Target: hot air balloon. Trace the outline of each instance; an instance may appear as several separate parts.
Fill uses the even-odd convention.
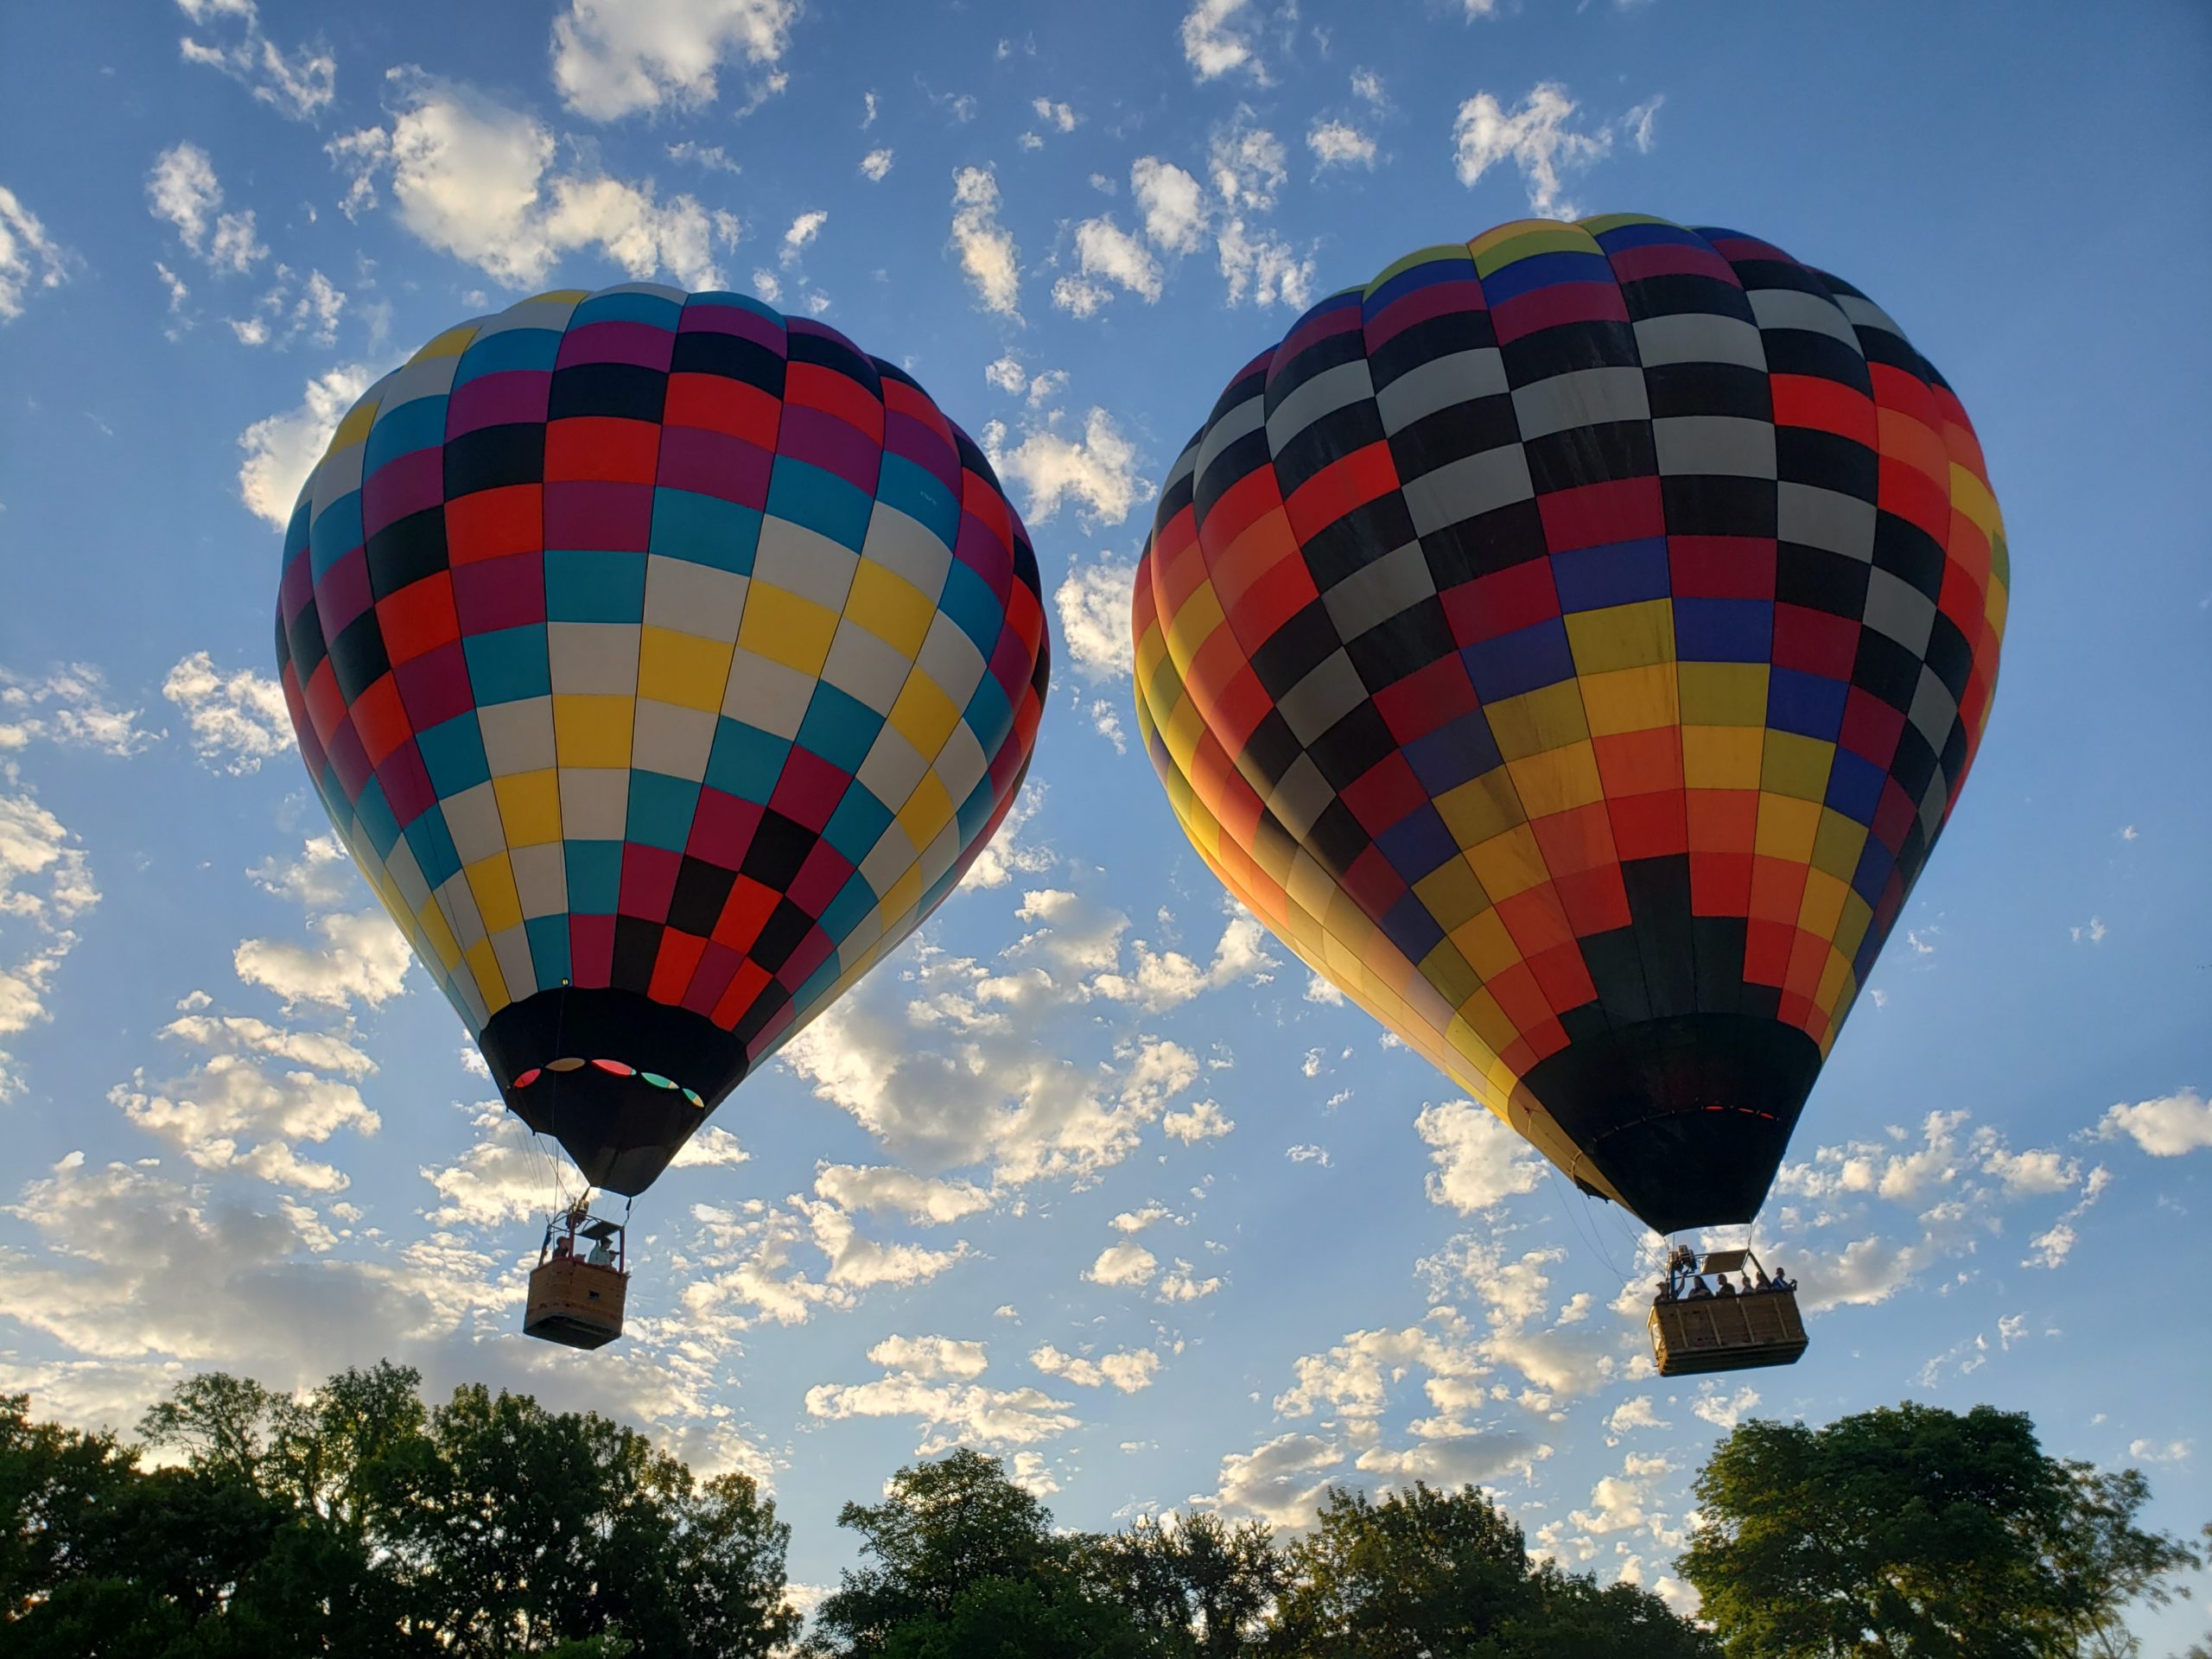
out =
[[[1499,1116],[1587,1192],[1618,1202],[1660,1233],[1754,1217],[1816,1076],[1958,797],[1989,714],[2010,582],[2004,535],[1980,447],[1958,398],[1885,313],[1851,285],[1740,232],[1611,214],[1576,222],[1521,221],[1410,256],[1314,307],[1234,378],[1168,477],[1135,583],[1136,691],[1141,733],[1179,822],[1219,878],[1300,957]]]
[[[302,491],[286,533],[276,636],[282,681],[308,773],[348,849],[479,1045],[505,1101],[533,1130],[556,1137],[591,1185],[632,1197],[650,1185],[728,1091],[942,903],[998,827],[1027,769],[1048,679],[1048,648],[1033,550],[984,455],[910,377],[824,327],[739,295],[636,285],[544,294],[440,334],[351,408]]]

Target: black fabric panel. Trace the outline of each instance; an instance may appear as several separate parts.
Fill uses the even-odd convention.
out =
[[[699,1014],[625,990],[561,988],[512,1003],[493,1016],[478,1041],[506,1103],[531,1129],[557,1138],[594,1185],[632,1195],[650,1185],[708,1115],[676,1091],[661,1090],[636,1077],[619,1077],[588,1065],[573,1072],[543,1072],[526,1089],[515,1089],[512,1079],[558,1058],[610,1058],[659,1073],[698,1093],[710,1112],[745,1076],[747,1065],[742,1042]]]
[[[1751,1221],[1765,1197],[1820,1066],[1819,1046],[1802,1030],[1765,1018],[1701,1013],[1648,1020],[1570,1046],[1529,1069],[1523,1084],[1638,1217],[1660,1233]]]
[[[659,423],[664,411],[666,373],[633,363],[588,363],[555,370],[550,383],[547,422],[579,417],[613,417]]]
[[[417,581],[448,569],[448,556],[442,504],[405,516],[367,537],[365,553],[372,594],[379,601]]]
[[[781,398],[785,383],[785,359],[759,342],[736,335],[702,330],[677,334],[670,372],[709,374],[744,382]]]
[[[443,449],[444,495],[448,501],[476,492],[543,480],[545,427],[540,423],[491,426],[448,439]]]

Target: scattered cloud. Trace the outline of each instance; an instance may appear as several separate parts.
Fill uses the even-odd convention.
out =
[[[1158,157],[1147,156],[1135,160],[1131,168],[1131,191],[1142,214],[1145,233],[1157,245],[1170,253],[1192,253],[1203,245],[1210,213],[1203,187],[1193,175]]]
[[[1280,304],[1295,309],[1306,308],[1313,297],[1316,264],[1311,255],[1300,260],[1288,243],[1268,232],[1249,232],[1243,219],[1230,219],[1222,225],[1217,242],[1220,269],[1227,285],[1227,303],[1235,308],[1249,297],[1255,306],[1263,308]]]
[[[1306,143],[1320,168],[1356,165],[1371,170],[1376,162],[1377,148],[1374,138],[1351,124],[1340,120],[1317,121],[1307,133]]]
[[[1000,1449],[1029,1446],[1058,1437],[1081,1426],[1068,1404],[1033,1388],[995,1390],[975,1381],[985,1369],[982,1344],[950,1342],[941,1338],[906,1338],[893,1336],[869,1351],[869,1359],[885,1370],[882,1377],[857,1384],[823,1383],[807,1390],[804,1407],[810,1415],[827,1422],[864,1417],[918,1419],[924,1428],[916,1452],[931,1457],[957,1445]]]
[[[795,218],[784,235],[779,259],[787,270],[797,266],[805,248],[817,238],[829,216],[828,211],[817,209],[803,213]]]
[[[1196,1103],[1187,1111],[1166,1113],[1162,1119],[1163,1131],[1170,1137],[1187,1145],[1193,1145],[1201,1141],[1224,1136],[1235,1129],[1235,1122],[1225,1116],[1216,1103],[1209,1099]]]
[[[725,60],[741,58],[754,66],[773,66],[787,49],[790,30],[800,10],[800,0],[658,0],[645,6],[622,0],[572,0],[554,22],[552,48],[554,80],[567,107],[593,120],[608,121],[668,106],[695,109],[713,102],[718,94],[717,73]]]
[[[2128,1137],[2145,1154],[2158,1158],[2174,1157],[2212,1147],[2212,1103],[2191,1087],[2131,1105],[2119,1103],[2108,1108],[2091,1135],[2101,1141]]]
[[[881,182],[893,166],[894,152],[890,147],[878,147],[868,151],[859,162],[859,169],[870,181]]]
[[[1030,1362],[1039,1372],[1062,1379],[1072,1386],[1096,1389],[1109,1385],[1123,1394],[1140,1392],[1151,1385],[1162,1364],[1158,1352],[1147,1348],[1108,1353],[1095,1361],[1064,1353],[1049,1343],[1036,1348],[1029,1356]]]
[[[1181,22],[1179,33],[1184,55],[1197,80],[1205,83],[1240,69],[1262,85],[1268,84],[1268,74],[1256,50],[1257,23],[1248,0],[1197,0]]]
[[[1056,103],[1040,95],[1032,100],[1032,107],[1034,113],[1045,125],[1063,134],[1071,133],[1083,118],[1065,102]]]
[[[13,190],[0,185],[0,322],[19,318],[29,294],[34,289],[52,289],[64,284],[74,258],[49,235],[41,221],[23,203]]]
[[[113,706],[103,672],[94,664],[79,663],[64,665],[40,677],[26,677],[0,667],[0,755],[19,750],[37,741],[124,759],[143,752],[160,741],[164,734],[138,725],[142,710]]]
[[[1019,320],[1019,249],[1011,232],[999,222],[1000,194],[993,169],[970,166],[956,170],[950,239],[959,256],[962,268],[987,311]]]
[[[1154,499],[1155,486],[1139,474],[1136,448],[1103,408],[1093,407],[1085,416],[1081,436],[1072,439],[1057,429],[1057,410],[1009,447],[1004,423],[987,423],[982,446],[1001,477],[1019,484],[1024,491],[1023,518],[1033,525],[1051,519],[1068,501],[1077,503],[1079,519],[1087,525],[1123,523],[1134,507]]]
[[[185,657],[174,666],[162,685],[162,695],[184,715],[194,750],[209,768],[237,775],[257,772],[264,760],[287,751],[294,741],[282,684],[249,668],[226,673],[217,670],[208,652],[202,650]]]
[[[1074,234],[1079,274],[1058,277],[1052,290],[1055,305],[1081,318],[1093,315],[1113,297],[1113,290],[1095,278],[1102,278],[1153,303],[1163,290],[1160,265],[1139,238],[1121,229],[1110,215],[1084,220]]]
[[[2070,939],[2075,943],[2102,944],[2109,931],[2100,917],[2093,916],[2086,925],[2074,925],[2069,928]]]
[[[1578,210],[1565,196],[1561,174],[1582,171],[1610,152],[1611,129],[1579,131],[1571,124],[1580,107],[1560,82],[1546,80],[1538,83],[1510,113],[1492,93],[1483,92],[1460,104],[1452,128],[1455,165],[1459,182],[1471,188],[1493,167],[1510,162],[1522,174],[1531,212],[1541,217],[1572,219]]]
[[[174,226],[186,248],[215,270],[238,274],[248,272],[269,251],[258,239],[254,212],[219,213],[225,196],[207,152],[187,141],[162,152],[149,174],[146,186],[150,213]]]
[[[925,1178],[898,1167],[824,1164],[818,1167],[814,1187],[818,1196],[849,1211],[893,1213],[920,1224],[947,1224],[989,1208],[990,1194],[969,1182]]]
[[[379,184],[389,182],[403,226],[426,245],[459,258],[513,289],[542,286],[556,264],[575,251],[592,247],[635,280],[666,270],[694,289],[721,287],[724,279],[713,257],[716,219],[690,194],[658,199],[650,181],[637,184],[607,175],[581,159],[575,171],[556,168],[556,137],[537,118],[470,86],[404,66],[388,73],[392,113],[390,127],[369,127],[331,141],[325,149],[351,179],[343,206],[353,216],[377,205]],[[625,8],[625,15],[650,18],[654,11]]]
[[[248,87],[253,97],[290,119],[309,120],[334,100],[335,60],[327,48],[303,44],[288,54],[264,35],[254,0],[178,0],[179,8],[192,23],[213,30],[207,39],[188,35],[179,41],[182,60],[212,67]]]
[[[1489,1111],[1463,1099],[1426,1106],[1415,1121],[1416,1133],[1433,1148],[1429,1160],[1437,1166],[1426,1179],[1429,1201],[1467,1215],[1495,1207],[1510,1197],[1534,1191],[1541,1181],[1542,1166],[1523,1141]]]
[[[48,1018],[45,995],[60,963],[79,942],[71,923],[99,902],[81,841],[29,792],[0,792],[0,1038],[13,1036]],[[19,1092],[22,1085],[10,1054],[0,1048],[0,1102]]]
[[[338,366],[307,382],[301,404],[291,410],[256,421],[239,435],[238,446],[246,453],[238,473],[240,497],[250,512],[280,531],[288,523],[300,491],[327,447],[339,419],[368,387],[372,377],[366,366],[353,364]]]
[[[1149,1250],[1131,1240],[1107,1247],[1083,1275],[1085,1280],[1108,1287],[1142,1287],[1151,1282],[1158,1272],[1158,1260]]]

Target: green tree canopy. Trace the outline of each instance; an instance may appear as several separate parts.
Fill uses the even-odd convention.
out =
[[[1845,1417],[1822,1428],[1755,1420],[1738,1425],[1708,1461],[1695,1486],[1702,1520],[1678,1567],[1703,1597],[1703,1609],[1731,1659],[2117,1659],[2138,1651],[2121,1619],[2130,1601],[2164,1599],[2169,1576],[2199,1559],[2185,1543],[2135,1524],[2148,1488],[2136,1471],[2111,1475],[2045,1455],[2027,1416],[1981,1405],[1965,1414],[1910,1403]]]

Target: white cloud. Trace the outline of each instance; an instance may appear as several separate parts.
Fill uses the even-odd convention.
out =
[[[1131,190],[1142,213],[1145,232],[1155,245],[1173,253],[1191,253],[1202,246],[1210,214],[1202,185],[1190,172],[1153,156],[1139,157],[1131,166]]]
[[[1174,1262],[1171,1269],[1160,1279],[1155,1292],[1155,1300],[1166,1304],[1187,1303],[1210,1296],[1221,1287],[1223,1281],[1218,1276],[1197,1277],[1191,1262],[1179,1259]]]
[[[1191,1001],[1204,993],[1249,978],[1264,982],[1275,962],[1264,950],[1265,933],[1257,920],[1240,910],[1227,921],[1210,964],[1203,967],[1179,950],[1156,951],[1142,939],[1135,944],[1135,971],[1129,976],[1116,972],[1100,974],[1090,982],[1092,992],[1109,1000],[1130,1001],[1149,1012],[1162,1012]]]
[[[1331,1166],[1332,1160],[1327,1149],[1316,1144],[1301,1143],[1293,1145],[1286,1149],[1285,1156],[1289,1161],[1298,1164],[1313,1163],[1324,1168]]]
[[[1031,1387],[1001,1391],[976,1383],[969,1349],[980,1357],[980,1344],[944,1344],[943,1338],[892,1338],[871,1351],[870,1357],[886,1368],[883,1377],[858,1384],[822,1384],[808,1389],[804,1404],[809,1415],[830,1422],[860,1417],[912,1417],[924,1425],[917,1453],[929,1457],[957,1445],[1014,1448],[1052,1440],[1080,1426],[1067,1404]],[[958,1370],[944,1372],[948,1351],[957,1352]],[[923,1370],[902,1362],[918,1358]]]
[[[794,219],[783,237],[779,261],[787,270],[796,266],[804,251],[819,234],[829,216],[827,211],[817,209],[803,213]]]
[[[1099,560],[1096,564],[1068,564],[1068,574],[1053,591],[1053,608],[1059,613],[1059,645],[1083,678],[1101,684],[1129,677],[1137,667],[1137,645],[1130,635],[1130,609],[1137,592],[1137,566],[1116,560]]]
[[[774,65],[787,48],[790,29],[800,10],[799,0],[569,0],[569,9],[554,22],[552,76],[568,107],[590,118],[603,121],[672,105],[694,108],[712,102],[717,94],[716,72],[724,60],[740,55],[754,65]]]
[[[1216,1103],[1211,1100],[1197,1102],[1187,1112],[1170,1112],[1162,1118],[1162,1128],[1167,1135],[1188,1146],[1203,1140],[1224,1136],[1235,1129],[1235,1122],[1224,1116]]]
[[[1032,525],[1051,518],[1066,501],[1073,500],[1084,524],[1125,522],[1133,507],[1154,498],[1154,485],[1138,474],[1137,450],[1103,409],[1094,407],[1086,416],[1082,437],[1071,440],[1048,423],[1027,434],[1009,449],[1002,423],[987,423],[982,447],[1001,476],[1020,484],[1026,492],[1023,516]]]
[[[308,924],[317,943],[304,945],[284,940],[250,939],[241,942],[233,954],[234,967],[242,982],[264,986],[278,996],[288,1010],[304,1001],[342,1009],[358,1000],[377,1007],[401,993],[412,954],[405,940],[382,909],[323,915]]]
[[[1094,1389],[1109,1385],[1123,1394],[1140,1392],[1153,1382],[1162,1363],[1158,1354],[1148,1348],[1109,1353],[1096,1361],[1064,1353],[1051,1344],[1044,1344],[1029,1354],[1030,1362],[1039,1372],[1059,1378],[1074,1386]]]
[[[2130,1442],[2129,1456],[2139,1462],[2154,1464],[2180,1462],[2188,1459],[2193,1447],[2193,1440],[2178,1439],[2161,1443],[2137,1438]]]
[[[111,702],[104,673],[94,664],[78,663],[63,665],[40,677],[27,677],[0,667],[0,753],[23,748],[35,741],[50,741],[60,747],[86,749],[120,759],[144,752],[165,734],[139,726],[140,709],[115,708]]]
[[[49,290],[66,282],[72,256],[52,238],[41,222],[10,188],[0,185],[0,321],[11,321],[21,315],[29,291],[35,287]]]
[[[1387,104],[1387,97],[1382,79],[1376,71],[1362,68],[1354,71],[1350,79],[1351,89],[1354,95],[1372,105],[1381,107]]]
[[[1498,1474],[1518,1470],[1526,1479],[1535,1463],[1554,1454],[1551,1446],[1534,1444],[1525,1434],[1428,1420],[1413,1426],[1417,1438],[1410,1446],[1397,1449],[1372,1445],[1360,1453],[1354,1465],[1360,1471],[1380,1477],[1386,1484],[1408,1485],[1417,1481],[1448,1490],[1465,1484],[1493,1484]]]
[[[1196,1062],[1174,1045],[1145,1040],[1127,1048],[1113,1065],[1078,1068],[1047,1037],[1054,1014],[1077,1005],[1050,976],[1001,974],[971,959],[929,955],[904,976],[889,965],[872,975],[786,1046],[783,1056],[819,1096],[843,1109],[906,1165],[944,1170],[988,1164],[995,1187],[1017,1186],[1046,1178],[1087,1181],[1128,1156],[1174,1093],[1197,1077]]]
[[[1316,972],[1310,976],[1302,998],[1306,1001],[1330,1007],[1344,1007],[1346,1001],[1343,990]]]
[[[742,167],[721,145],[702,145],[691,139],[667,145],[666,153],[671,160],[697,166],[705,170],[735,175],[741,174]]]
[[[1663,94],[1656,96],[1630,109],[1621,118],[1621,128],[1639,154],[1649,154],[1656,143],[1655,119],[1664,101]]]
[[[176,663],[162,683],[162,695],[185,715],[194,748],[206,765],[235,775],[256,772],[264,760],[289,749],[294,739],[281,683],[249,668],[226,674],[215,670],[210,653],[204,650],[192,653]]]
[[[209,1015],[195,1008],[164,1027],[162,1034],[210,1051],[264,1054],[321,1071],[332,1071],[355,1081],[378,1071],[374,1060],[345,1037],[327,1032],[275,1027],[252,1016]]]
[[[238,473],[240,497],[248,510],[276,529],[286,526],[302,487],[327,447],[339,419],[367,388],[372,377],[365,366],[358,364],[338,366],[308,382],[300,405],[251,423],[238,437],[238,446],[246,454]]]
[[[2107,936],[2109,931],[2100,917],[2093,916],[2087,925],[2072,926],[2069,930],[2072,943],[2101,944]]]
[[[1415,1121],[1417,1134],[1433,1148],[1429,1160],[1438,1167],[1427,1177],[1427,1192],[1432,1203],[1453,1208],[1463,1216],[1491,1208],[1510,1197],[1534,1191],[1541,1180],[1541,1166],[1522,1139],[1492,1114],[1464,1099],[1425,1107]]]
[[[48,1018],[44,996],[59,966],[79,940],[67,924],[99,901],[84,849],[75,836],[29,793],[0,794],[0,922],[11,960],[0,959],[0,1037],[10,1036]],[[0,1102],[15,1095],[21,1089],[10,1053],[0,1049]],[[15,930],[23,923],[34,937],[25,950]]]
[[[181,10],[194,24],[208,27],[219,18],[237,27],[230,43],[186,36],[180,41],[181,55],[185,61],[212,67],[247,86],[255,98],[291,119],[308,120],[334,99],[335,60],[327,48],[302,45],[288,54],[264,34],[254,0],[177,0]]]
[[[997,834],[976,858],[963,881],[961,891],[993,889],[1007,886],[1016,874],[1035,875],[1050,869],[1057,860],[1049,847],[1023,842],[1020,833],[1041,805],[1046,786],[1039,781],[1027,782],[1001,823]]]
[[[1107,1247],[1083,1275],[1085,1280],[1109,1287],[1143,1286],[1151,1282],[1158,1270],[1158,1260],[1149,1250],[1131,1240]]]
[[[861,1236],[849,1212],[833,1204],[794,1198],[789,1202],[809,1223],[816,1248],[828,1259],[825,1283],[860,1290],[883,1284],[907,1287],[934,1278],[970,1255],[965,1241],[957,1241],[950,1250],[932,1250],[918,1245],[885,1243]]]
[[[1221,226],[1217,242],[1220,270],[1227,285],[1226,301],[1233,308],[1249,297],[1255,305],[1262,308],[1280,304],[1300,309],[1312,302],[1316,263],[1311,256],[1300,260],[1287,242],[1268,232],[1249,233],[1242,218],[1230,218]]]
[[[276,1182],[326,1192],[343,1190],[348,1179],[328,1166],[298,1159],[293,1142],[325,1142],[341,1128],[364,1135],[377,1133],[381,1121],[351,1084],[323,1077],[306,1070],[271,1073],[243,1053],[218,1052],[209,1055],[194,1071],[173,1080],[149,1084],[142,1070],[110,1091],[110,1099],[137,1127],[179,1147],[194,1163],[205,1168],[244,1167]]]
[[[269,251],[258,240],[254,212],[218,213],[225,196],[207,151],[186,141],[159,154],[146,184],[150,213],[175,226],[187,248],[214,269],[243,274]]]
[[[1672,1425],[1656,1415],[1650,1395],[1636,1395],[1622,1402],[1609,1416],[1606,1426],[1609,1433],[1617,1435],[1641,1428],[1667,1428]]]
[[[1609,128],[1586,133],[1572,130],[1569,124],[1580,107],[1558,81],[1540,81],[1510,113],[1490,92],[1481,92],[1460,105],[1452,129],[1456,171],[1461,184],[1471,188],[1491,167],[1510,161],[1522,174],[1531,212],[1543,218],[1571,219],[1576,216],[1574,206],[1563,196],[1561,173],[1582,170],[1608,153],[1612,137]]]
[[[433,1226],[493,1228],[543,1213],[553,1206],[556,1194],[556,1158],[521,1121],[498,1102],[486,1102],[473,1119],[480,1137],[454,1164],[438,1168],[421,1167],[418,1173],[433,1186],[442,1203],[426,1217]]]
[[[2109,1107],[2093,1132],[2094,1139],[2108,1141],[2125,1135],[2133,1139],[2142,1151],[2154,1157],[2172,1157],[2212,1147],[2212,1103],[2193,1089],[2183,1089],[2173,1094],[2132,1104],[2118,1103]]]
[[[928,1379],[953,1378],[967,1381],[981,1376],[988,1366],[985,1346],[981,1342],[931,1336],[910,1338],[893,1334],[868,1350],[868,1360],[889,1370],[904,1370]]]
[[[1013,236],[998,220],[1000,195],[994,172],[988,168],[967,167],[956,170],[950,239],[958,252],[963,270],[987,310],[1019,319],[1019,251]]]
[[[1289,1433],[1259,1445],[1250,1453],[1230,1453],[1223,1457],[1217,1491],[1191,1497],[1193,1507],[1257,1517],[1276,1529],[1309,1526],[1330,1482],[1330,1473],[1341,1463],[1343,1453],[1338,1443],[1310,1433]]]
[[[989,1208],[990,1195],[969,1182],[925,1178],[897,1167],[826,1164],[818,1166],[814,1188],[819,1196],[850,1211],[893,1213],[921,1224],[946,1224]]]
[[[1161,294],[1161,274],[1157,262],[1138,238],[1121,229],[1109,215],[1083,221],[1074,234],[1081,276],[1062,276],[1056,283],[1053,295],[1055,304],[1080,316],[1089,316],[1111,297],[1111,290],[1089,278],[1103,277],[1153,303]]]
[[[593,246],[632,278],[643,280],[665,270],[690,288],[720,288],[723,278],[712,257],[715,221],[694,197],[683,194],[659,201],[650,181],[634,184],[593,170],[553,171],[556,136],[531,115],[460,83],[445,81],[409,66],[389,73],[396,107],[390,130],[372,127],[333,141],[325,149],[354,175],[345,203],[350,214],[375,205],[378,182],[387,172],[403,225],[425,244],[468,263],[510,288],[541,287],[556,263],[571,251]]]
[[[878,147],[868,151],[862,158],[859,165],[860,171],[872,181],[880,182],[886,177],[893,166],[894,152],[890,147]]]
[[[1724,1396],[1717,1391],[1719,1385],[1708,1384],[1702,1388],[1692,1408],[1695,1416],[1726,1433],[1732,1432],[1745,1415],[1761,1404],[1761,1395],[1749,1386],[1740,1386],[1731,1395]]]
[[[1287,177],[1287,154],[1282,143],[1270,130],[1253,124],[1253,111],[1241,105],[1230,123],[1214,132],[1209,147],[1209,170],[1215,190],[1226,207],[1263,212],[1270,210]]]
[[[1375,139],[1345,121],[1330,120],[1317,122],[1306,135],[1306,143],[1321,168],[1356,165],[1370,169],[1375,166],[1377,151]]]
[[[765,268],[758,268],[752,274],[752,282],[753,289],[758,296],[772,305],[779,303],[782,297],[781,283],[772,271]]]
[[[1250,0],[1197,0],[1180,23],[1179,35],[1185,57],[1198,82],[1209,81],[1241,68],[1264,86],[1269,78],[1255,51],[1256,26],[1246,10]]]
[[[987,383],[1010,395],[1019,396],[1024,392],[1028,384],[1028,376],[1019,360],[1010,354],[1002,357],[988,365],[984,372]]]
[[[1082,118],[1065,102],[1057,103],[1040,96],[1032,99],[1032,108],[1041,122],[1064,134],[1071,133]]]

